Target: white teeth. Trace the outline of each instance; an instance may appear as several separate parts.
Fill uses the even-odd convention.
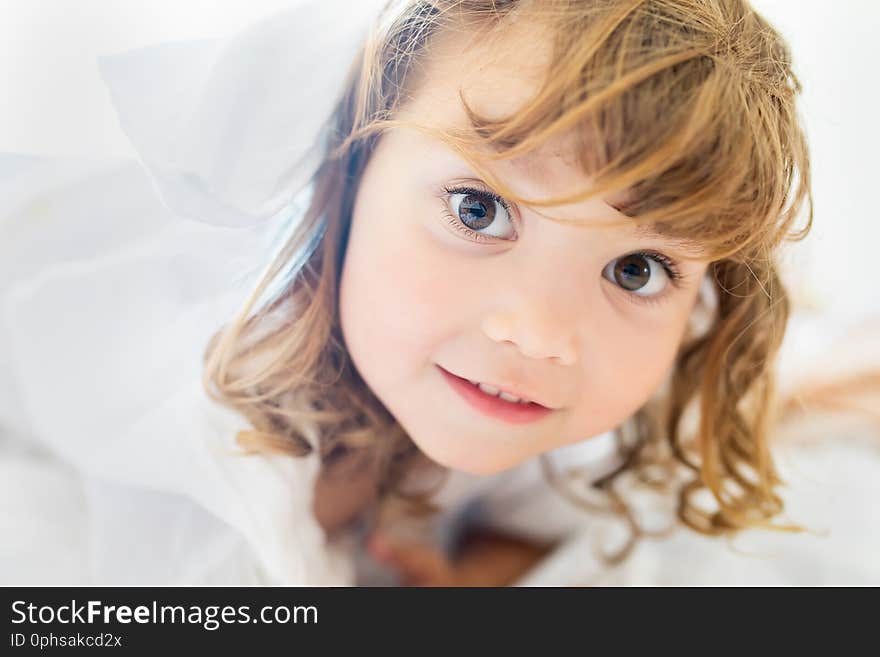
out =
[[[513,403],[519,403],[525,405],[530,402],[519,398],[502,391],[487,384],[471,381],[475,385],[485,393],[492,395]]]

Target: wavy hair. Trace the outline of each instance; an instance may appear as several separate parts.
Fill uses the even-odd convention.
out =
[[[615,482],[626,472],[654,486],[677,488],[678,518],[698,532],[717,534],[754,526],[798,530],[772,521],[784,507],[775,489],[781,482],[773,464],[767,440],[777,416],[774,363],[791,309],[773,258],[782,241],[803,239],[813,222],[808,150],[795,107],[800,88],[785,41],[747,2],[740,0],[391,0],[386,5],[355,62],[329,121],[323,162],[314,177],[310,206],[239,314],[213,337],[205,356],[204,384],[212,397],[245,415],[254,428],[239,434],[238,442],[252,449],[278,451],[297,457],[318,449],[325,472],[347,461],[376,472],[379,497],[401,496],[430,513],[430,492],[403,491],[408,471],[430,464],[353,368],[342,338],[338,312],[338,289],[354,198],[364,168],[384,130],[403,125],[431,132],[461,154],[498,194],[532,207],[546,208],[600,194],[623,194],[620,210],[634,223],[653,223],[672,236],[700,243],[710,261],[708,276],[716,302],[705,309],[706,325],[683,340],[665,389],[615,432],[624,465],[592,485],[606,503],[572,500],[585,506],[607,510],[629,519],[632,540],[611,559],[621,560],[641,531]],[[459,30],[476,40],[501,39],[515,20],[545,28],[553,47],[544,83],[522,108],[502,119],[480,116],[461,95],[471,128],[443,131],[396,118],[418,84],[418,73],[438,36]],[[562,135],[572,146],[593,187],[553,199],[522,199],[487,170],[484,161],[521,156]],[[562,479],[542,458],[549,483],[572,499]],[[311,255],[294,272],[289,266],[304,249]],[[805,215],[805,226],[794,232],[796,218]]]

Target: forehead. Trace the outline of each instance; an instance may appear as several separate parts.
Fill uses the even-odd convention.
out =
[[[517,111],[539,90],[549,68],[551,52],[549,33],[537,23],[528,24],[522,20],[512,20],[504,23],[502,28],[488,32],[470,27],[456,25],[440,31],[432,38],[417,76],[412,102],[422,105],[422,114],[426,111],[448,120],[457,118],[460,123],[467,124],[467,117],[459,101],[459,91],[479,114],[491,119],[501,119]]]
[[[484,118],[501,120],[517,112],[539,92],[549,69],[552,55],[550,34],[542,25],[520,19],[506,22],[502,30],[490,33],[462,27],[454,27],[438,34],[432,42],[414,80],[407,100],[400,112],[400,116],[436,127],[465,129],[473,127],[461,101],[461,95],[476,113]],[[563,134],[553,137],[531,153],[509,160],[483,163],[525,197],[537,199],[564,196],[587,189],[590,184],[589,177],[580,166],[572,145],[583,142]],[[627,216],[614,209],[619,204],[614,197],[542,208],[542,212],[568,220],[624,221]],[[629,232],[636,238],[661,240],[693,258],[702,258],[704,253],[696,242],[672,238],[662,225],[648,224],[638,225],[631,221]]]
[[[462,96],[477,114],[491,120],[502,119],[517,113],[539,90],[550,64],[550,37],[540,27],[515,20],[505,24],[503,30],[486,34],[482,31],[455,26],[437,34],[431,43],[411,88],[407,101],[400,112],[400,117],[443,129],[468,129],[473,127],[461,101]],[[551,187],[570,192],[574,181],[583,188],[586,175],[576,167],[576,157],[564,138],[555,138],[525,156],[493,163],[490,168],[532,181],[546,191]]]

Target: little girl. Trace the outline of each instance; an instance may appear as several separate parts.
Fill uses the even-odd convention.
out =
[[[746,2],[578,0],[545,2],[451,1],[388,2],[354,67],[331,117],[329,138],[303,225],[324,237],[303,268],[291,276],[284,265],[306,246],[302,239],[287,242],[241,315],[217,335],[207,354],[205,381],[216,398],[247,416],[255,428],[238,439],[253,449],[280,450],[296,457],[317,449],[323,461],[314,503],[319,522],[332,533],[417,483],[433,481],[425,466],[480,475],[504,472],[548,452],[615,430],[622,464],[594,485],[622,515],[628,507],[611,484],[618,474],[637,471],[672,483],[675,462],[689,473],[678,485],[678,516],[697,532],[721,533],[770,523],[782,510],[768,439],[774,408],[774,358],[784,334],[790,304],[774,263],[774,251],[786,237],[801,239],[810,230],[810,173],[806,144],[795,114],[796,82],[785,42]],[[498,571],[494,583],[508,583],[548,550],[503,536],[484,537],[452,563],[435,549],[391,544],[376,533],[372,553],[397,565],[414,583],[491,582],[490,563]],[[320,427],[318,444],[310,444],[299,427],[306,420]],[[807,224],[792,236],[793,221],[807,202]],[[257,297],[283,276],[273,296],[257,305]]]
[[[29,432],[88,476],[89,521],[69,525],[99,528],[102,553],[76,561],[76,545],[66,551],[71,573],[102,567],[100,577],[63,578],[63,583],[352,583],[349,572],[325,560],[325,552],[366,561],[367,551],[410,584],[511,584],[528,572],[585,518],[618,517],[628,534],[607,559],[619,562],[651,528],[635,506],[646,488],[675,505],[680,522],[701,534],[730,534],[749,527],[798,530],[778,520],[783,508],[768,442],[777,414],[774,365],[791,307],[774,258],[783,241],[804,238],[812,224],[809,159],[794,107],[799,88],[784,41],[746,2],[699,0],[396,0],[382,3],[338,3],[342,14],[369,13],[368,38],[342,29],[323,1],[248,35],[219,59],[214,45],[180,45],[115,72],[113,60],[103,66],[122,123],[167,208],[159,213],[143,186],[109,175],[101,187],[113,203],[103,219],[94,211],[75,236],[101,258],[56,257],[61,263],[15,289],[3,306],[17,388],[0,399],[0,426],[24,408]],[[18,582],[35,584],[59,562],[41,549],[59,543],[61,525],[28,539],[32,510],[15,534],[28,549],[15,553]],[[74,503],[80,490],[58,474],[29,469],[3,479],[21,500],[28,485]],[[77,200],[67,198],[54,224],[46,206],[33,205],[40,236],[64,230]],[[154,239],[143,226],[112,220],[144,207],[164,221]],[[281,234],[280,248],[258,278],[251,271]],[[321,138],[309,152],[295,150],[314,129]],[[27,261],[27,240],[18,240],[17,262]],[[188,120],[182,107],[200,98]]]

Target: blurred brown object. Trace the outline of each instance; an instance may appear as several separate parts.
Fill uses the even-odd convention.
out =
[[[880,343],[880,317],[866,317],[856,325],[840,335],[835,335],[832,342],[806,371],[798,378],[798,382],[783,392],[780,396],[778,421],[782,426],[806,415],[819,414],[847,414],[880,426],[880,364],[876,357]]]

